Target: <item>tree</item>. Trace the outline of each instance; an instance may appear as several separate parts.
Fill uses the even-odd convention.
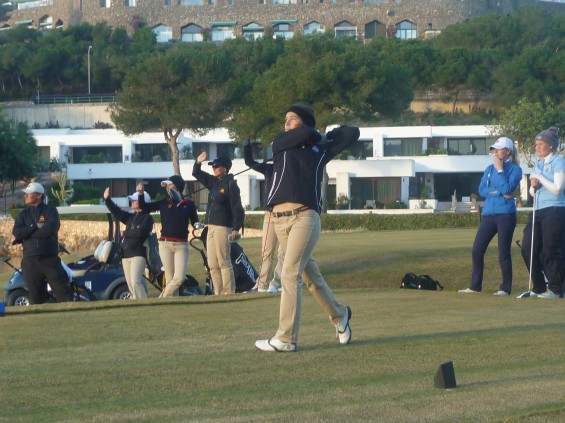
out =
[[[492,134],[497,137],[504,136],[511,138],[516,144],[521,154],[529,167],[533,167],[535,151],[535,136],[544,129],[554,126],[563,130],[565,127],[565,104],[555,105],[549,98],[544,102],[532,102],[524,98],[500,116],[491,130]]]
[[[161,130],[171,150],[174,174],[180,175],[179,153],[177,139],[183,129],[189,129],[201,135],[220,124],[227,114],[226,106],[229,102],[229,94],[225,82],[229,80],[232,64],[224,58],[215,44],[202,43],[198,45],[175,45],[163,53],[152,55],[131,70],[126,76],[122,89],[118,94],[116,103],[111,106],[111,117],[117,128],[130,135],[152,130]]]
[[[18,180],[34,176],[35,170],[34,166],[37,162],[37,157],[38,151],[35,139],[24,123],[16,123],[6,120],[0,112],[0,182],[2,185],[2,193],[6,184],[10,183],[13,194],[15,190],[15,185]]]

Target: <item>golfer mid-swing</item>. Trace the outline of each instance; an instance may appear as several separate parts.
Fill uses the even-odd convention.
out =
[[[320,237],[321,188],[324,166],[335,156],[357,140],[360,135],[359,128],[344,126],[333,130],[327,134],[320,134],[315,128],[316,123],[313,110],[307,103],[297,103],[286,111],[284,132],[280,133],[273,142],[273,174],[268,192],[267,203],[272,209],[272,217],[275,223],[275,231],[282,248],[285,252],[281,275],[282,288],[278,331],[272,339],[258,340],[255,344],[258,349],[265,351],[292,352],[296,350],[300,321],[303,284],[302,274],[308,265],[308,277],[306,281],[307,288],[327,314],[336,329],[336,335],[340,344],[345,345],[351,341],[351,308],[337,301],[320,272],[312,257],[312,252]],[[321,143],[327,139],[328,143]]]

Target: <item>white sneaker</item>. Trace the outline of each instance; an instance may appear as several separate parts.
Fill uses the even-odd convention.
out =
[[[352,332],[349,324],[352,314],[351,308],[348,306],[346,306],[347,312],[346,316],[342,320],[341,322],[335,325],[336,329],[336,337],[341,345],[346,345],[350,343],[352,335]]]
[[[272,293],[276,293],[280,292],[282,288],[278,288],[271,284],[270,284],[268,288],[265,292]]]
[[[466,293],[464,294],[471,293],[481,293],[481,291],[476,291],[469,288],[464,289],[460,290],[459,289],[458,293]]]
[[[257,288],[257,292],[260,293],[264,293],[269,292],[268,289],[261,288]]]
[[[501,290],[498,291],[492,295],[496,296],[509,296],[510,294],[505,291]]]
[[[559,297],[559,295],[552,292],[552,291],[549,290],[545,292],[537,295],[537,298],[552,299],[558,299]]]
[[[279,340],[274,337],[266,340],[260,340],[256,341],[255,346],[259,349],[263,351],[270,352],[296,352],[296,344],[288,343]]]

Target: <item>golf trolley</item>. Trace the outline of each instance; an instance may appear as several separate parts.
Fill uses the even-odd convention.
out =
[[[237,242],[230,242],[231,249],[230,256],[234,272],[236,287],[235,293],[244,293],[252,290],[258,277],[258,274],[241,247]],[[205,270],[206,277],[205,288],[205,295],[214,295],[210,270],[207,259],[206,248],[207,226],[201,223],[197,223],[192,231],[193,238],[189,241],[190,246],[200,253]]]

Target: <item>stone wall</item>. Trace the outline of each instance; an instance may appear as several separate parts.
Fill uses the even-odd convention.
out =
[[[151,27],[161,24],[169,26],[173,29],[173,39],[180,39],[180,29],[191,22],[208,30],[212,21],[238,21],[234,29],[237,36],[241,35],[241,27],[252,22],[268,28],[272,26],[269,20],[298,19],[294,31],[302,33],[302,26],[313,21],[323,24],[327,31],[333,31],[334,26],[345,19],[357,27],[359,36],[363,37],[364,25],[375,20],[385,25],[393,25],[407,19],[416,24],[419,36],[423,36],[427,29],[441,30],[447,26],[469,18],[487,13],[509,14],[522,5],[540,4],[553,10],[564,11],[565,5],[535,0],[379,0],[335,0],[335,4],[330,0],[326,0],[322,3],[318,0],[312,0],[305,4],[296,4],[272,5],[270,0],[264,0],[264,4],[258,4],[258,0],[233,0],[233,4],[229,5],[227,0],[215,0],[215,4],[198,6],[180,6],[178,0],[171,0],[172,6],[164,6],[164,0],[137,0],[135,7],[128,7],[123,0],[107,0],[111,7],[101,7],[101,0],[56,0],[53,5],[12,12],[9,24],[13,26],[18,21],[33,19],[33,25],[38,29],[39,21],[50,15],[54,23],[61,20],[64,28],[84,22],[92,23],[105,22],[114,27],[123,26],[131,33],[140,21]]]

